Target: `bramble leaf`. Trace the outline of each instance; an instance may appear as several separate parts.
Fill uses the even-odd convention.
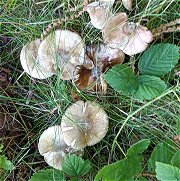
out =
[[[156,167],[155,171],[157,175],[156,176],[158,180],[163,181],[179,181],[180,179],[180,169],[174,166],[167,164],[159,162],[156,162]]]
[[[145,139],[141,140],[138,142],[134,144],[127,150],[127,154],[126,155],[127,157],[130,156],[141,154],[147,149],[150,143],[150,140],[148,139]]]
[[[155,170],[155,165],[156,161],[157,161],[169,164],[172,158],[176,152],[176,150],[173,145],[170,144],[165,142],[160,142],[162,143],[157,144],[153,150],[152,154],[151,155],[149,160],[148,161],[148,168],[149,172],[153,173]]]
[[[159,44],[153,45],[143,53],[143,54],[140,58],[138,65],[139,70],[141,74],[145,74],[152,75],[160,77],[166,74],[174,68],[174,67],[178,62],[179,56],[179,52],[178,54],[179,49],[176,45],[165,43],[161,43]]]
[[[165,82],[158,77],[151,76],[147,75],[142,75],[138,77],[137,76],[138,83],[139,81],[139,86],[138,90],[134,93],[133,97],[138,99],[141,100],[147,99],[145,100],[150,100],[158,96],[166,90],[166,86]]]
[[[136,77],[133,72],[131,68],[126,65],[122,64],[121,65],[117,65],[113,67],[105,73],[104,77],[108,84],[115,90],[119,92],[121,92],[126,95],[130,95],[137,91],[138,87],[138,82]]]
[[[13,163],[6,158],[5,155],[0,155],[0,168],[4,169],[5,170],[10,170],[10,171],[14,169],[14,167]]]
[[[172,165],[177,167],[180,168],[180,150],[178,150],[173,157],[172,156],[171,163]]]
[[[35,172],[29,181],[52,181],[50,180],[57,181],[65,181],[65,177],[63,172],[59,170],[51,169],[47,169],[43,170],[39,170],[36,174]]]
[[[135,175],[137,175],[142,171],[141,164],[143,157],[139,156],[132,156],[134,157],[129,157],[121,160],[117,162],[103,167],[102,169],[98,171],[97,175],[96,175],[94,180],[97,181],[102,181],[100,180],[106,181],[113,180],[117,181],[126,180],[132,179]]]
[[[90,168],[91,170],[91,165],[89,161],[87,159],[85,162],[82,158],[75,155],[68,155],[65,159],[63,165],[63,171],[70,176],[82,176],[89,172]]]

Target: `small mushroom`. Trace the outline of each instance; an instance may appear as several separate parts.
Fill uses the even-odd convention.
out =
[[[87,147],[85,146],[90,146],[95,144],[99,142],[103,139],[106,134],[108,130],[108,123],[109,125],[108,117],[105,111],[98,105],[89,101],[83,102],[85,101],[80,100],[68,107],[65,113],[62,118],[61,125],[64,139],[65,143],[73,148],[77,149],[81,149]]]
[[[115,48],[112,48],[107,46],[103,43],[99,43],[101,44],[94,44],[86,47],[86,51],[87,55],[94,63],[100,70],[103,73],[109,68],[117,64],[119,64],[123,63],[125,58],[125,54],[119,49]]]
[[[113,66],[117,64],[123,63],[125,56],[125,54],[119,49],[115,49],[108,47],[105,44],[101,43],[100,44],[96,44],[88,46],[87,46],[86,50],[87,56],[90,59],[89,62],[92,61],[94,65],[93,67],[89,68],[88,68],[84,65],[77,66],[75,69],[74,74],[74,80],[73,80],[75,84],[79,90],[85,90],[89,92],[94,92],[99,93],[106,94],[107,90],[107,85],[103,78],[102,73],[103,73],[108,69]]]
[[[43,132],[39,139],[38,148],[39,152],[44,158],[47,164],[51,166],[56,169],[62,170],[62,167],[63,161],[65,157],[68,153],[74,153],[79,154],[83,153],[83,150],[76,150],[68,146],[64,141],[62,134],[61,126],[54,126],[50,127]]]
[[[147,47],[149,43],[153,40],[153,36],[151,32],[146,27],[142,26],[137,23],[127,22],[127,20],[125,17],[124,20],[118,23],[118,17],[123,19],[121,13],[119,13],[108,22],[104,28],[102,34],[103,32],[103,38],[105,43],[107,43],[109,47],[121,49],[124,53],[131,56],[139,53],[144,51]]]
[[[45,38],[40,45],[38,52],[39,56],[41,60],[45,60],[42,62],[54,62],[54,67],[53,67],[57,72],[58,68],[59,68],[61,72],[61,79],[66,80],[70,80],[73,78],[73,74],[74,68],[76,65],[80,65],[84,63],[84,44],[81,37],[76,33],[68,30],[56,30],[56,31]]]
[[[88,4],[86,10],[89,14],[91,21],[92,25],[96,28],[99,29],[103,29],[103,28],[112,15],[111,11],[104,5],[102,5],[97,2],[93,2],[93,3]]]
[[[37,39],[33,41],[24,46],[21,51],[20,56],[20,61],[23,68],[26,73],[28,73],[31,77],[39,79],[44,79],[49,77],[53,75],[56,72],[52,69],[53,70],[48,70],[48,66],[50,66],[45,62],[41,62],[41,61],[38,56],[38,50],[40,43],[40,39]]]
[[[132,11],[132,0],[122,0],[123,5],[127,10]]]

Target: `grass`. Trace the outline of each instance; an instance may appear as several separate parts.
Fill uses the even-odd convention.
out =
[[[55,1],[57,0],[37,1],[5,0],[1,0],[0,5],[0,36],[6,36],[11,38],[11,41],[6,44],[1,50],[0,61],[0,66],[10,70],[10,82],[6,84],[0,92],[0,100],[1,112],[6,109],[6,115],[10,116],[12,126],[8,123],[10,130],[7,137],[2,137],[2,142],[5,146],[5,152],[9,158],[15,164],[16,168],[11,174],[5,173],[4,179],[27,180],[36,171],[47,167],[39,153],[37,147],[38,138],[44,130],[52,125],[60,124],[62,115],[66,109],[74,100],[71,93],[76,89],[70,82],[64,81],[55,76],[43,81],[33,79],[23,72],[19,59],[20,51],[23,45],[36,38],[39,38],[44,28],[53,21],[63,17],[67,17],[78,12],[69,12],[69,8],[77,7],[77,11],[82,9],[82,1],[69,0]],[[105,165],[119,160],[124,157],[127,149],[135,142],[143,138],[150,138],[154,144],[167,139],[171,140],[176,133],[176,122],[179,118],[180,114],[179,97],[179,84],[174,70],[163,79],[169,83],[169,89],[164,93],[155,99],[149,102],[141,102],[116,92],[108,88],[108,95],[91,94],[83,92],[77,92],[78,96],[83,100],[90,100],[98,103],[107,111],[110,121],[110,127],[105,139],[96,145],[86,148],[84,158],[88,159],[92,162],[93,167],[87,179],[92,180],[97,171]],[[179,8],[178,1],[172,0],[142,0],[136,1],[136,6],[132,12],[127,12],[118,0],[113,9],[115,11],[126,11],[129,15],[130,20],[135,21],[139,21],[150,29],[156,28],[160,25],[179,18]],[[81,17],[64,23],[60,28],[73,30],[79,33],[86,44],[95,43],[102,41],[101,33],[90,25],[87,13],[84,13]],[[165,42],[172,43],[179,45],[179,40],[178,33],[171,33],[163,36],[152,43]],[[137,55],[134,60],[137,61],[139,55]],[[126,57],[127,64],[129,57]],[[179,69],[178,65],[175,69]],[[27,174],[23,174],[25,170]]]

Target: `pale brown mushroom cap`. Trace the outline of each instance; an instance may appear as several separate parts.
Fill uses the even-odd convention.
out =
[[[99,29],[103,29],[103,28],[108,21],[110,19],[112,15],[111,11],[107,7],[99,5],[98,2],[94,2],[92,3],[87,5],[86,11],[88,12],[91,20],[92,25],[96,28]]]
[[[40,60],[38,56],[38,49],[40,45],[40,39],[35,39],[37,40],[32,41],[23,47],[20,54],[20,61],[23,68],[26,73],[28,73],[31,77],[39,79],[44,79],[49,77],[53,75],[54,73],[53,71],[49,71],[45,62],[43,64]]]
[[[62,134],[61,126],[53,126],[51,127],[50,127],[43,132],[39,139],[38,147],[39,153],[43,156],[47,164],[57,169],[61,170],[62,168],[63,161],[66,155],[71,152],[72,153],[77,153],[77,152],[81,153],[84,151],[82,150],[75,150],[67,145],[64,141]]]
[[[79,100],[73,104],[69,107],[67,109],[64,115],[63,115],[61,124],[64,140],[66,144],[76,149],[86,148],[84,147],[89,146],[90,146],[95,144],[99,142],[103,139],[106,134],[108,130],[108,123],[109,125],[108,117],[106,113],[101,107],[96,104],[89,101],[85,102],[81,100]]]
[[[106,7],[111,8],[113,5],[115,1],[116,0],[99,0],[100,3],[105,5]]]
[[[127,19],[125,18],[123,19],[125,20],[118,23],[118,17],[122,18],[121,13],[119,13],[108,22],[104,28],[102,34],[103,32],[103,38],[105,43],[107,43],[109,47],[121,49],[124,53],[131,56],[144,51],[147,47],[149,43],[153,40],[153,36],[151,32],[146,27],[142,26],[137,23],[127,22]]]
[[[112,48],[107,46],[103,43],[99,43],[101,44],[96,44],[90,45],[86,47],[86,52],[88,56],[100,70],[102,72],[104,72],[109,68],[117,64],[119,64],[123,63],[125,58],[125,54],[119,49],[115,48]]]
[[[127,10],[132,11],[132,0],[122,0],[123,5]]]
[[[73,69],[76,65],[80,65],[84,63],[84,44],[81,37],[76,33],[68,30],[57,30],[53,33],[52,33],[43,40],[39,48],[38,52],[40,59],[45,60],[42,62],[54,62],[54,66],[53,69],[57,69],[59,68],[61,72],[61,79],[65,80],[69,80],[73,78]],[[53,67],[49,66],[49,70]]]

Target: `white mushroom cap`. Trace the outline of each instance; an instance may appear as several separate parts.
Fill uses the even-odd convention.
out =
[[[39,48],[38,52],[40,59],[44,62],[49,62],[49,64],[54,63],[54,67],[53,68],[57,69],[57,67],[60,69],[61,73],[61,79],[65,80],[69,80],[72,79],[73,71],[74,67],[77,65],[83,64],[84,62],[84,42],[83,44],[82,39],[77,33],[67,30],[56,30],[56,31],[45,38],[42,42]],[[49,70],[53,67],[49,66]]]
[[[127,20],[125,17],[124,19],[125,20],[118,23],[118,17],[123,19],[121,13],[119,14],[118,14],[109,21],[106,25],[103,30],[103,36],[104,42],[108,44],[108,46],[112,47],[113,48],[117,48],[121,49],[124,53],[131,56],[144,51],[147,47],[149,42],[150,43],[153,39],[153,36],[151,32],[146,27],[142,26],[137,23],[127,22]]]
[[[81,100],[79,100],[73,104],[69,107],[67,109],[64,115],[63,115],[61,124],[64,140],[66,144],[74,148],[78,149],[93,145],[99,142],[103,139],[106,134],[108,130],[108,123],[109,125],[108,117],[106,113],[101,107],[96,104],[89,101],[85,102]]]
[[[49,77],[53,75],[54,73],[55,72],[51,71],[48,70],[46,62],[42,63],[39,59],[38,54],[38,50],[40,43],[40,39],[37,39],[33,41],[24,46],[21,51],[20,56],[20,61],[23,68],[25,72],[29,74],[31,77],[39,79],[44,79]]]
[[[68,152],[75,152],[75,154],[78,150],[75,150],[69,147],[64,141],[62,134],[61,126],[53,126],[51,127],[50,127],[43,132],[39,139],[38,148],[39,152],[44,158],[47,164],[57,169],[61,170],[62,168],[63,161]],[[83,151],[81,150],[79,150],[79,152]]]
[[[123,5],[127,10],[132,11],[132,0],[122,0]]]
[[[98,2],[94,2],[92,3],[87,5],[87,9],[86,9],[89,14],[91,21],[92,25],[96,28],[99,29],[103,29],[103,28],[112,15],[111,11],[107,7],[99,5],[99,3]]]
[[[99,0],[100,3],[105,5],[106,7],[111,8],[113,5],[115,1],[116,0]]]

